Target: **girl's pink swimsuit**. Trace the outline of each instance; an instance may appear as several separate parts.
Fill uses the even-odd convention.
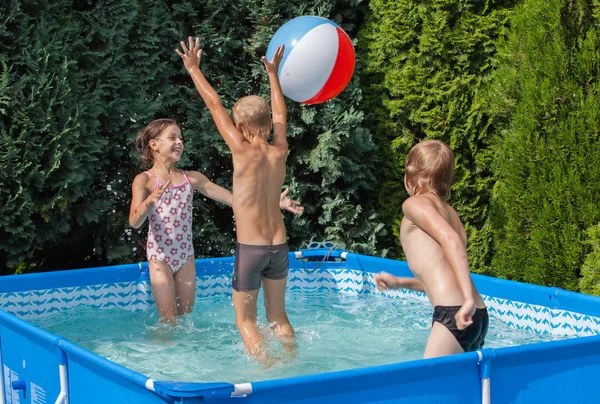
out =
[[[158,202],[152,209],[149,215],[149,228],[147,242],[147,260],[161,260],[169,266],[175,274],[194,253],[192,241],[192,211],[193,189],[185,172],[181,171],[186,181],[178,186],[170,186],[163,194]],[[156,180],[156,190],[162,184],[150,171],[144,172]]]

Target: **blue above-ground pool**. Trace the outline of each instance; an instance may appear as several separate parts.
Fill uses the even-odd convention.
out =
[[[227,382],[196,383],[154,380],[101,357],[61,337],[41,329],[27,322],[84,304],[98,310],[117,308],[132,311],[153,310],[154,303],[148,278],[146,263],[37,274],[0,277],[0,385],[2,392],[0,404],[33,403],[187,403],[214,402],[260,403],[315,402],[485,403],[583,403],[600,402],[600,392],[596,384],[600,376],[600,299],[551,287],[544,287],[472,275],[494,321],[501,321],[510,327],[536,333],[570,337],[560,340],[497,349],[485,348],[480,351],[427,360],[420,360],[303,376],[234,384]],[[384,270],[399,276],[412,276],[405,262],[360,255],[338,250],[316,249],[290,253],[289,289],[312,291],[321,290],[354,295],[381,294],[375,289],[373,274]],[[198,295],[230,294],[230,278],[234,257],[197,260]],[[400,290],[382,294],[392,298],[410,296],[423,299],[423,295],[412,291]]]

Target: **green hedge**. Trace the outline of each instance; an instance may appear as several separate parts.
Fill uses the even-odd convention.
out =
[[[468,252],[475,272],[485,272],[491,259],[490,244],[491,236],[488,221],[488,208],[492,183],[490,142],[491,136],[485,105],[475,102],[483,81],[492,72],[492,60],[496,52],[496,40],[506,29],[513,1],[465,1],[441,0],[424,2],[371,0],[370,11],[360,35],[360,47],[366,55],[366,91],[374,122],[375,138],[380,146],[378,199],[381,206],[381,214],[396,239],[388,242],[396,244],[402,215],[401,204],[407,196],[403,186],[404,164],[405,156],[415,143],[426,138],[442,139],[455,150],[457,158],[456,183],[452,190],[452,202],[465,224],[469,239]],[[395,256],[401,256],[398,248]]]
[[[492,206],[496,251],[493,261],[493,273],[499,276],[532,283],[551,285],[578,290],[580,271],[590,247],[585,242],[587,229],[600,222],[600,163],[600,85],[598,81],[600,64],[600,38],[598,32],[598,19],[592,17],[592,4],[586,1],[540,0],[526,0],[516,8],[509,35],[499,45],[498,67],[490,84],[487,100],[499,126],[493,169],[497,179]],[[598,261],[590,258],[587,265]]]
[[[186,149],[180,167],[199,170],[221,185],[231,187],[232,166],[229,153],[174,50],[180,41],[189,35],[200,36],[205,51],[202,66],[209,80],[215,85],[226,107],[231,107],[238,98],[253,92],[269,97],[268,81],[260,59],[276,29],[289,19],[306,13],[327,16],[342,25],[350,35],[355,37],[362,7],[358,1],[293,2],[262,1],[234,2],[223,8],[220,2],[103,0],[42,2],[17,0],[0,4],[0,151],[0,169],[4,174],[0,188],[0,265],[6,273],[71,268],[146,260],[143,253],[146,228],[133,232],[127,225],[132,178],[141,170],[133,144],[137,131],[154,118],[173,117],[182,125]],[[359,62],[354,79],[347,89],[332,102],[317,106],[303,106],[289,101],[290,145],[287,180],[292,196],[302,200],[307,210],[300,218],[285,214],[292,249],[312,239],[330,239],[354,251],[383,254],[377,243],[384,231],[369,197],[375,181],[373,156],[375,149],[363,112]],[[200,256],[230,255],[234,246],[234,220],[230,209],[196,197],[194,215],[195,255]]]

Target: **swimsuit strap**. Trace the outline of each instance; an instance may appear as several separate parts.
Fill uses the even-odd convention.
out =
[[[156,188],[154,189],[158,189],[159,187],[159,182],[157,178],[154,174],[149,171],[145,171],[144,173],[154,178],[156,182]]]
[[[180,171],[183,175],[186,181],[186,182],[191,184],[184,170],[180,170]]]

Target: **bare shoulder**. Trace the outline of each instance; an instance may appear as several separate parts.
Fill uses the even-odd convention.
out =
[[[134,186],[146,186],[149,184],[151,177],[147,174],[143,172],[135,176],[133,183]]]
[[[437,209],[435,203],[425,195],[414,195],[406,199],[402,205],[402,210],[403,208],[404,213],[408,213],[414,211],[418,209],[429,208],[433,208]]]
[[[286,146],[277,146],[271,145],[271,149],[273,154],[277,156],[279,158],[287,158],[288,152],[289,151],[286,143]]]
[[[448,221],[453,228],[460,236],[465,246],[467,242],[467,237],[465,229],[463,224],[458,214],[454,208],[448,204],[446,204],[446,210],[448,213]]]
[[[143,173],[139,173],[134,179],[132,185],[132,191],[134,195],[143,195],[141,196],[147,195],[153,192],[156,184],[154,179],[150,175]]]
[[[188,178],[192,186],[199,184],[202,184],[208,180],[208,178],[203,174],[197,171],[184,171],[185,174]]]

